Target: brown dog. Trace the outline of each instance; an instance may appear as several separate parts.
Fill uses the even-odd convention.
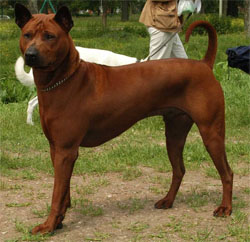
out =
[[[79,146],[90,147],[98,146],[119,135],[141,119],[155,115],[162,115],[165,123],[168,155],[173,169],[173,175],[171,187],[167,195],[155,204],[156,208],[162,209],[171,208],[185,172],[182,155],[183,149],[187,135],[193,123],[197,125],[207,150],[211,157],[221,177],[223,188],[222,204],[213,212],[216,216],[230,215],[232,210],[232,194],[233,174],[228,164],[225,151],[225,143],[224,98],[220,84],[216,80],[212,71],[217,48],[217,41],[216,32],[210,24],[202,21],[196,22],[190,26],[187,35],[187,39],[195,26],[201,26],[206,28],[209,34],[209,45],[205,58],[201,61],[181,59],[168,59],[128,65],[114,68],[85,62],[80,60],[69,33],[73,25],[71,16],[67,8],[63,7],[54,15],[37,14],[32,16],[28,10],[18,3],[15,8],[16,22],[21,29],[20,47],[27,64],[33,68],[35,81],[38,93],[41,121],[44,132],[49,142],[55,176],[51,210],[46,222],[34,228],[31,233],[46,233],[62,227],[62,223],[67,209],[70,205],[70,180],[75,162],[77,158]]]

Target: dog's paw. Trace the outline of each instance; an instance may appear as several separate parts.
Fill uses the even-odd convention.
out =
[[[167,199],[163,199],[159,200],[156,204],[155,202],[155,208],[158,209],[167,209],[172,207],[173,206],[173,202]]]
[[[51,234],[51,236],[54,232],[54,229],[46,224],[46,223],[42,224],[41,224],[33,228],[31,231],[32,234],[43,234],[41,235],[47,234]]]
[[[61,221],[58,225],[57,223],[56,229],[62,229],[63,227],[63,223]]]
[[[232,208],[227,207],[223,206],[219,206],[215,211],[214,209],[213,215],[218,217],[229,216],[230,216],[232,212]]]
[[[41,224],[35,227],[31,230],[31,234],[48,234],[52,235],[54,234],[54,230],[56,229],[61,229],[63,228],[63,224],[64,223],[60,222],[56,225],[55,229],[52,227],[54,226],[49,226],[46,222],[43,224]]]

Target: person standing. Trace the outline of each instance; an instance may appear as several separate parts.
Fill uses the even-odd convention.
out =
[[[145,4],[140,17],[139,22],[143,23],[148,29],[150,37],[150,45],[149,52],[150,60],[169,58],[188,58],[182,43],[180,39],[178,34],[181,30],[181,24],[182,20],[178,17],[177,12],[177,0],[147,0]]]

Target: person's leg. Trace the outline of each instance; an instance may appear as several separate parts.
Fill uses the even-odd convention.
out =
[[[174,41],[175,37],[173,37],[173,34],[175,33],[171,33],[163,32],[153,27],[149,27],[148,30],[148,31],[150,35],[150,46],[149,50],[150,60],[162,59],[166,58],[170,58]]]
[[[173,39],[172,51],[170,57],[173,58],[182,58],[187,59],[188,57],[185,50],[183,45],[180,39],[178,34],[177,33]]]

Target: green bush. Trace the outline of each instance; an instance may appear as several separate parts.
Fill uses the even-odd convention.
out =
[[[243,32],[244,30],[244,22],[243,18],[232,18],[231,25],[231,29],[232,33],[234,33]]]
[[[216,30],[218,35],[219,34],[223,34],[230,33],[231,31],[231,18],[229,17],[223,16],[219,17],[218,15],[214,14],[213,15],[209,15],[208,20],[214,27]]]
[[[12,76],[7,74],[9,73],[5,73],[2,76],[1,80],[0,78],[0,99],[2,103],[8,103],[19,102],[25,100],[27,100],[31,98],[31,96],[35,95],[35,89],[34,87],[30,88],[24,86],[18,82],[17,82],[15,78],[11,77]]]
[[[191,16],[187,22],[185,24],[183,30],[186,31],[189,25],[193,22],[199,20],[205,20],[211,23],[215,28],[217,32],[217,34],[224,34],[242,32],[244,31],[244,23],[243,19],[238,18],[234,18],[226,16],[219,17],[219,15],[217,14],[197,14],[192,16]],[[202,28],[198,28],[194,30],[192,34],[206,34],[206,30]]]

